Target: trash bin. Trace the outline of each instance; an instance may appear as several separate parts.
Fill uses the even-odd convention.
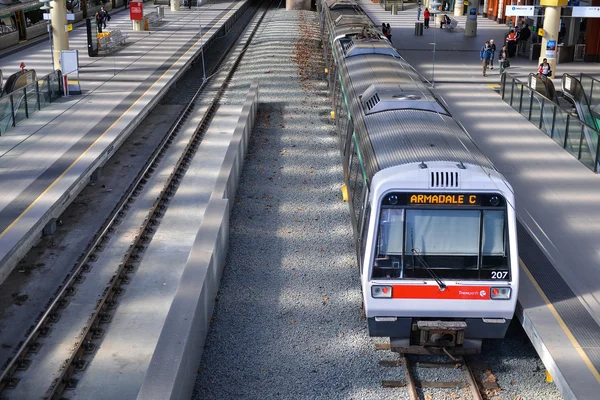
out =
[[[422,36],[423,34],[424,24],[425,23],[417,21],[419,22],[415,22],[415,33],[413,33],[417,36]]]
[[[393,3],[391,6],[391,14],[393,15],[397,15],[397,3]]]
[[[156,8],[157,16],[162,19],[163,17],[164,19],[164,7],[162,6],[157,6]]]

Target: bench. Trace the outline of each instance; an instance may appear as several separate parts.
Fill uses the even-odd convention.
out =
[[[151,24],[159,22],[162,22],[162,16],[158,15],[158,13],[156,12],[152,12],[148,14],[144,16],[144,17],[148,19],[148,23]]]
[[[128,34],[124,34],[118,29],[108,32],[108,35],[104,35],[98,39],[98,50],[106,52],[110,52],[120,45],[124,45]]]

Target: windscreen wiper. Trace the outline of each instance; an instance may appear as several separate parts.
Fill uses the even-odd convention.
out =
[[[437,275],[433,270],[427,263],[415,248],[412,248],[411,251],[412,251],[412,255],[416,257],[419,262],[428,272],[431,276],[436,282],[439,287],[440,291],[444,291],[447,287],[447,286]]]

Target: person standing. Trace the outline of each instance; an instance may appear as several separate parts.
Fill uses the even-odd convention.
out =
[[[502,75],[503,74],[506,67],[510,66],[509,62],[508,61],[508,53],[506,47],[507,46],[503,46],[499,53],[498,59],[500,67],[500,75]]]
[[[420,21],[421,11],[421,1],[419,0],[418,3],[417,17],[417,21]]]
[[[489,42],[486,42],[484,46],[482,48],[480,52],[480,57],[482,62],[483,72],[483,76],[485,77],[486,75],[488,64],[491,57],[492,53]]]
[[[423,14],[424,20],[424,28],[427,29],[429,28],[429,25],[430,13],[428,9],[429,8],[426,8]]]
[[[493,39],[492,38],[489,42],[491,51],[491,57],[489,63],[490,69],[494,70],[493,69],[493,63],[495,55],[497,49]]]
[[[508,35],[506,39],[506,44],[508,53],[508,57],[511,58],[515,56],[516,50],[516,36],[514,32],[514,30],[511,30]]]

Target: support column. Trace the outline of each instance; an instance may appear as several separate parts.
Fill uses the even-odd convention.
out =
[[[66,18],[66,9],[65,0],[56,0],[50,2],[51,10],[50,9],[53,50],[54,69],[61,69],[60,62],[60,52],[63,50],[69,50],[68,34],[66,30],[67,19]]]
[[[600,62],[600,19],[590,18],[586,22],[585,51],[584,61],[589,62]],[[600,0],[592,0],[592,6],[600,6]]]
[[[498,4],[497,13],[497,22],[499,23],[503,23],[504,21],[504,14],[505,4],[504,0],[499,0]]]
[[[311,0],[286,0],[286,10],[310,10],[311,8]]]
[[[180,0],[170,0],[171,10],[172,11],[179,11],[180,9]]]
[[[463,16],[464,14],[463,5],[463,1],[467,1],[465,0],[457,0],[455,1],[454,14],[456,16]]]
[[[467,19],[465,23],[465,36],[476,36],[477,32],[477,16],[479,5],[479,0],[468,0]]]
[[[541,47],[540,56],[538,60],[538,66],[546,57],[553,73],[553,78],[557,76],[556,66],[557,56],[558,34],[560,26],[560,18],[561,8],[563,5],[567,5],[567,1],[561,0],[542,0],[541,4],[546,6],[545,10],[543,27],[544,33]],[[554,45],[548,46],[551,42]],[[551,5],[547,3],[552,3]]]
[[[484,0],[483,9],[483,17],[485,18],[489,17],[488,10],[488,8],[489,0]]]

